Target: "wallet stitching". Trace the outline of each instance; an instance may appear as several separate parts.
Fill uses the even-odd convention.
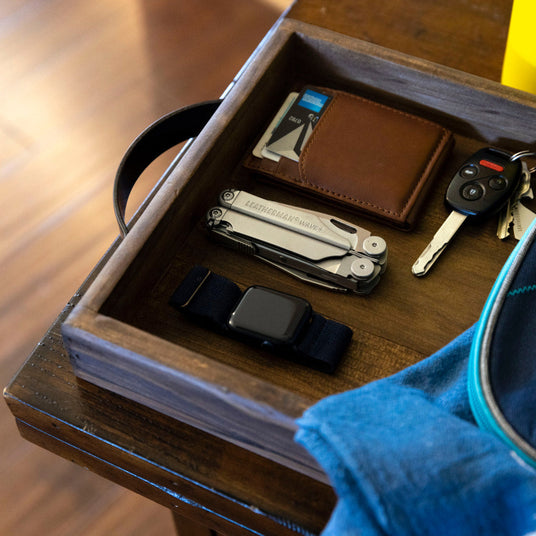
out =
[[[281,173],[282,176],[298,184],[304,184],[310,188],[322,191],[336,197],[347,199],[358,205],[371,207],[384,213],[390,214],[399,217],[403,217],[412,198],[415,192],[422,183],[425,182],[425,176],[431,162],[433,162],[440,148],[444,145],[446,138],[450,136],[449,131],[433,122],[425,119],[359,96],[333,90],[328,90],[335,96],[328,109],[323,115],[308,141],[298,165],[301,176],[297,179],[287,174]],[[305,162],[313,141],[317,135],[322,122],[325,122],[332,108],[336,98],[343,94],[351,99],[371,104],[376,107],[385,109],[434,127],[438,127],[443,133],[431,155],[426,162],[423,172],[408,195],[401,212],[399,212],[384,208],[367,201],[362,201],[354,197],[339,193],[324,187],[320,186],[309,181],[305,169]]]

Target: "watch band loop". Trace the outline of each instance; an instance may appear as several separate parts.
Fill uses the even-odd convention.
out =
[[[296,346],[297,352],[308,360],[314,361],[317,368],[320,368],[328,372],[333,372],[345,350],[350,343],[353,333],[349,327],[336,321],[330,320],[316,313],[313,313],[311,322],[303,337]]]
[[[176,290],[170,300],[171,305],[198,319],[210,324],[220,330],[225,330],[227,326],[227,321],[231,312],[242,295],[240,288],[233,281],[214,273],[202,266],[195,266]]]

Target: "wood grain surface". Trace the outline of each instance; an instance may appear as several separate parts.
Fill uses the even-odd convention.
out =
[[[349,35],[421,58],[494,80],[500,80],[500,76],[511,8],[513,0],[468,0],[415,0],[400,2],[378,0],[373,10],[367,0],[355,0],[351,2],[319,0],[308,0],[296,3],[289,13],[291,17]]]
[[[318,398],[350,389],[388,375],[433,353],[472,325],[478,317],[494,281],[515,242],[497,240],[495,219],[464,227],[427,278],[415,278],[410,267],[449,213],[444,205],[444,193],[458,166],[480,146],[497,144],[514,150],[533,140],[536,117],[536,99],[497,84],[309,25],[288,18],[279,26],[235,85],[211,123],[191,148],[64,325],[65,344],[73,356],[76,375],[134,400],[311,476],[322,479],[317,467],[294,441],[295,419]],[[349,211],[284,188],[276,180],[263,181],[240,165],[262,124],[268,123],[275,95],[283,96],[304,80],[319,85],[330,84],[451,127],[456,144],[434,181],[415,228],[407,233]],[[222,189],[233,187],[282,202],[333,213],[384,238],[389,246],[389,265],[377,288],[367,297],[344,295],[307,285],[242,254],[218,246],[208,238],[202,220]],[[169,297],[190,267],[200,263],[246,287],[260,283],[307,298],[321,315],[349,324],[355,338],[338,369],[330,377],[189,324],[168,305]],[[391,154],[381,154],[384,172],[397,177],[397,163]]]
[[[0,8],[0,85],[4,102],[0,114],[0,179],[2,214],[0,219],[1,333],[0,375],[5,385],[37,342],[36,356],[20,374],[16,392],[26,394],[25,409],[19,408],[19,430],[28,440],[78,463],[80,468],[21,440],[5,405],[0,409],[2,477],[0,532],[8,534],[164,534],[174,530],[172,521],[159,506],[93,475],[85,467],[189,518],[197,508],[179,495],[183,490],[214,507],[207,514],[212,526],[224,533],[232,525],[216,513],[221,507],[237,518],[284,534],[293,532],[292,522],[281,522],[291,509],[296,523],[318,531],[335,501],[330,490],[303,479],[300,485],[317,500],[312,507],[290,489],[283,499],[273,495],[288,475],[284,470],[269,475],[269,467],[252,454],[236,461],[234,448],[212,441],[206,452],[207,438],[193,427],[161,435],[168,421],[160,415],[84,383],[77,385],[64,369],[68,362],[61,348],[57,324],[40,342],[43,333],[118,233],[111,209],[111,179],[122,154],[135,135],[154,119],[177,106],[218,96],[282,10],[264,3],[234,0],[191,2],[158,0],[154,2],[7,1]],[[290,16],[495,80],[499,77],[511,0],[463,2],[406,0],[381,6],[361,0],[336,2],[304,0],[294,5]],[[89,443],[105,436],[116,438],[109,460],[98,459],[72,446],[84,434]],[[159,162],[133,197],[131,206],[137,205],[170,160]],[[236,480],[241,463],[260,472],[254,486]],[[132,440],[133,424],[147,431],[152,446],[147,448],[143,439]],[[214,483],[222,489],[231,482],[236,497],[217,493]],[[259,503],[276,517],[260,516]],[[61,420],[62,412],[74,420],[72,427]],[[60,391],[66,395],[60,400],[47,396]],[[151,475],[150,483],[135,474]]]
[[[0,202],[0,336],[0,379],[5,386],[118,233],[111,202],[113,175],[123,153],[137,134],[151,122],[176,107],[219,96],[284,8],[275,2],[158,0],[154,1],[6,0],[0,3]],[[1,444],[0,449],[0,533],[7,535],[159,535],[175,533],[172,518],[161,506],[93,474],[84,468],[59,458],[21,438],[5,403],[0,405]],[[165,157],[147,172],[143,182],[134,194],[129,212],[143,199],[155,178],[167,167],[171,156]]]

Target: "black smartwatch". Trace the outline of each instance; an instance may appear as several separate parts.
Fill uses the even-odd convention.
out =
[[[201,266],[195,266],[187,275],[171,297],[170,304],[185,314],[208,327],[250,343],[261,345],[283,356],[327,372],[333,372],[341,359],[352,338],[352,330],[347,326],[324,317],[313,311],[309,302],[301,298],[261,286],[248,287],[244,292],[232,281]]]

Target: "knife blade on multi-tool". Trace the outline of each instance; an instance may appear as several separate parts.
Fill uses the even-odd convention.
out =
[[[214,236],[228,245],[265,261],[302,280],[334,290],[354,292],[358,294],[368,294],[375,287],[386,267],[387,247],[384,239],[372,235],[368,230],[327,214],[287,205],[255,196],[242,190],[226,189],[219,195],[219,205],[207,211],[207,226]]]

